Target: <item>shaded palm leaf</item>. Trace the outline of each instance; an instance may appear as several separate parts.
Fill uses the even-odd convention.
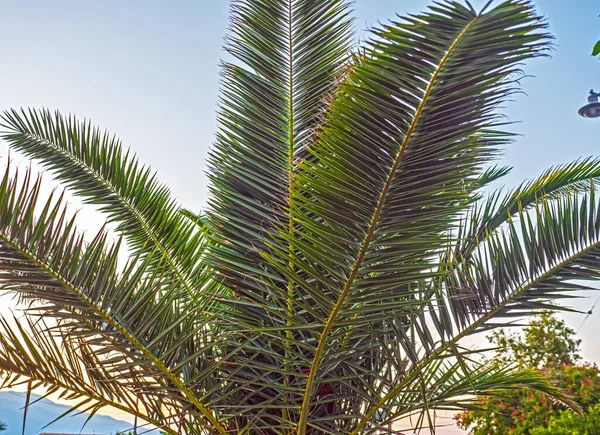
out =
[[[268,266],[260,256],[267,235],[278,225],[285,225],[288,232],[293,230],[293,218],[288,214],[290,191],[299,163],[308,156],[307,150],[324,115],[328,101],[342,73],[341,69],[348,58],[350,46],[350,30],[349,3],[344,0],[311,1],[303,0],[267,0],[261,1],[237,0],[232,2],[231,21],[232,34],[225,47],[237,62],[223,64],[222,101],[220,107],[220,130],[211,159],[212,205],[211,222],[219,243],[218,260],[214,262],[233,285],[251,286],[250,277]]]
[[[289,213],[291,188],[299,163],[309,156],[307,149],[313,141],[349,55],[351,20],[349,16],[349,2],[342,0],[313,1],[299,0],[276,0],[254,1],[232,1],[231,25],[232,35],[226,42],[226,49],[234,58],[236,62],[223,64],[222,100],[219,115],[220,127],[216,147],[211,157],[212,209],[209,220],[216,243],[209,260],[236,294],[236,300],[229,305],[239,306],[240,298],[251,300],[248,311],[240,322],[247,322],[254,316],[262,326],[282,327],[279,323],[267,320],[273,310],[288,317],[292,317],[293,287],[261,257],[260,252],[265,249],[265,241],[278,225],[284,225],[290,234],[294,231],[294,218]],[[257,340],[249,340],[247,349],[240,355],[241,360],[257,358],[262,367],[255,369],[255,375],[262,378],[266,370],[274,372],[268,382],[279,392],[268,394],[284,411],[266,416],[265,428],[277,425],[279,419],[288,420],[286,390],[293,389],[289,384],[295,375],[288,366],[294,357],[291,353],[294,334],[289,331],[280,330],[271,334],[280,338],[263,351],[282,355],[270,360],[272,368],[266,369],[264,357],[256,354]],[[241,402],[247,405],[266,400],[263,393],[254,394],[257,385],[265,380],[248,380],[248,367],[241,368],[232,359],[232,375],[239,383],[235,399],[226,394],[222,395],[223,407]],[[276,280],[283,291],[273,295],[264,285],[264,278]],[[240,408],[231,408],[231,415],[240,415]],[[256,322],[243,327],[257,328]],[[237,379],[239,373],[244,373],[243,379]],[[291,318],[284,321],[290,326]]]

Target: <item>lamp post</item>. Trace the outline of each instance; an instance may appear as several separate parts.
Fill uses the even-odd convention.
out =
[[[592,89],[588,98],[588,104],[579,109],[578,114],[586,118],[595,118],[600,117],[600,103],[599,101],[600,93],[596,93]]]

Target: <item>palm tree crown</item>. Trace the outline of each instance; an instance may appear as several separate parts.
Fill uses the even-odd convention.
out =
[[[0,279],[7,294],[16,295],[24,308],[24,316],[0,320],[0,369],[8,386],[25,383],[80,401],[73,408],[92,412],[109,405],[136,415],[170,434],[370,434],[386,432],[391,423],[434,426],[433,410],[466,407],[470,395],[513,387],[534,387],[570,404],[569,399],[535,372],[485,365],[460,345],[464,337],[502,324],[506,319],[538,312],[599,278],[600,220],[594,188],[600,176],[600,160],[584,159],[554,168],[512,190],[492,192],[488,186],[510,170],[489,165],[512,136],[504,131],[497,108],[518,89],[521,63],[546,54],[550,38],[529,0],[501,0],[480,11],[454,1],[438,1],[426,12],[397,19],[374,29],[370,40],[360,46],[354,42],[350,0],[232,0],[231,27],[225,46],[232,60],[223,64],[218,136],[210,158],[211,200],[206,215],[196,215],[178,204],[158,178],[114,137],[84,121],[43,110],[8,110],[2,117],[3,137],[11,147],[48,167],[67,190],[100,209],[118,236],[115,243],[105,230],[88,240],[77,229],[61,195],[40,199],[41,179],[8,168],[0,184]]]

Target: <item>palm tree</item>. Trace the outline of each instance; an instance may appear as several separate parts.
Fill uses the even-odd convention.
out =
[[[525,385],[569,401],[535,372],[485,365],[461,344],[463,338],[513,319],[553,307],[553,303],[599,278],[600,219],[594,187],[600,178],[600,160],[586,159],[554,168],[512,190],[491,192],[490,185],[509,171],[489,164],[512,137],[505,132],[497,108],[518,89],[521,63],[547,53],[550,36],[528,0],[505,0],[478,11],[453,1],[438,2],[425,13],[400,18],[374,30],[372,38],[360,47],[354,44],[349,0],[235,0],[231,8],[231,31],[225,45],[233,60],[223,64],[218,136],[210,158],[211,210],[200,216],[179,205],[156,176],[114,137],[84,121],[43,110],[6,111],[3,116],[4,138],[12,148],[49,168],[68,191],[103,211],[116,236],[104,230],[90,240],[79,233],[60,193],[41,200],[41,179],[8,169],[0,185],[0,276],[5,292],[19,297],[25,315],[0,321],[0,367],[8,386],[26,381],[80,401],[74,408],[94,412],[106,405],[126,411],[172,434],[369,434],[387,432],[392,421],[419,427],[435,425],[435,410],[466,407],[470,395]]]

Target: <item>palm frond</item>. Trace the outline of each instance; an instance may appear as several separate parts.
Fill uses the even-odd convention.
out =
[[[568,194],[554,198],[544,198],[538,201],[530,214],[522,210],[513,222],[509,223],[506,229],[492,234],[479,248],[472,263],[462,276],[471,281],[470,285],[478,289],[478,298],[466,301],[471,305],[469,322],[477,321],[468,327],[472,329],[474,324],[482,326],[491,315],[498,320],[505,316],[527,315],[545,309],[562,309],[551,302],[556,299],[573,297],[572,293],[578,290],[589,289],[589,283],[600,279],[597,267],[600,251],[600,216],[593,183],[586,194]]]
[[[35,321],[15,318],[11,321],[0,319],[0,374],[6,375],[1,387],[8,388],[28,383],[33,389],[44,388],[46,395],[58,393],[60,398],[85,402],[90,411],[106,406],[110,406],[141,418],[172,434],[177,434],[169,426],[169,422],[177,422],[181,416],[177,414],[171,416],[161,407],[159,398],[164,395],[160,386],[144,378],[143,374],[134,367],[118,374],[124,382],[114,383],[114,373],[110,365],[106,363],[104,353],[82,340],[75,343],[70,338],[63,342],[56,329],[49,328],[42,319]],[[137,393],[152,395],[154,400],[142,400],[143,409],[138,408]]]
[[[492,129],[496,116],[494,109],[514,90],[514,76],[519,62],[543,54],[547,36],[540,31],[545,25],[526,2],[506,1],[483,15],[453,2],[436,4],[428,13],[392,23],[374,32],[378,38],[369,44],[366,56],[341,85],[341,90],[333,102],[319,139],[310,149],[313,158],[302,162],[293,187],[290,210],[298,229],[291,235],[282,227],[279,236],[294,247],[294,258],[290,261],[283,243],[273,240],[271,249],[275,254],[263,254],[293,282],[299,311],[312,305],[312,313],[323,327],[314,346],[306,381],[297,433],[305,434],[314,394],[320,385],[337,381],[328,375],[332,368],[331,355],[339,354],[347,329],[338,323],[351,320],[355,328],[373,331],[373,324],[387,324],[383,319],[403,317],[416,326],[423,303],[410,286],[422,279],[432,266],[433,257],[445,243],[454,220],[472,199],[473,190],[464,180],[477,175],[483,165],[507,139],[506,135]],[[435,343],[422,323],[420,343],[428,354]],[[379,352],[369,346],[364,352]]]
[[[504,394],[511,394],[511,391],[526,388],[538,391],[548,395],[551,399],[575,410],[580,410],[579,405],[573,402],[566,393],[554,385],[550,379],[541,372],[533,369],[520,369],[516,366],[505,366],[491,365],[479,362],[466,365],[455,359],[441,359],[431,361],[430,366],[423,370],[418,377],[402,379],[403,384],[402,393],[395,400],[394,404],[386,407],[385,418],[378,421],[379,427],[382,428],[389,424],[396,422],[401,418],[405,421],[410,416],[414,423],[410,429],[419,430],[425,427],[435,430],[433,411],[454,411],[468,409],[473,406],[471,398],[475,395],[494,395],[500,391]]]
[[[546,198],[559,198],[565,194],[575,193],[588,190],[590,182],[597,184],[600,180],[600,159],[586,158],[548,169],[536,179],[523,183],[508,193],[504,193],[500,190],[494,192],[474,206],[467,216],[467,224],[459,234],[460,243],[457,247],[455,255],[459,258],[464,257],[480,243],[491,233],[522,211],[535,206],[539,200]]]
[[[196,413],[224,434],[224,430],[211,410],[198,399],[197,392],[207,388],[202,381],[215,383],[199,359],[210,353],[212,339],[207,338],[210,314],[199,310],[195,300],[181,299],[181,288],[164,288],[164,268],[148,269],[158,262],[148,255],[142,263],[134,259],[122,272],[117,269],[119,244],[111,245],[107,242],[105,233],[101,232],[89,243],[85,243],[62,204],[62,198],[45,202],[39,215],[35,215],[41,183],[39,178],[32,182],[28,171],[20,184],[17,176],[11,179],[9,166],[0,184],[0,277],[4,290],[18,294],[22,301],[39,302],[41,306],[33,305],[27,310],[28,314],[56,320],[55,324],[43,333],[50,334],[54,327],[59,330],[63,341],[70,337],[75,340],[87,336],[91,344],[111,351],[110,362],[112,379],[114,383],[135,364],[144,368],[143,375],[157,383],[169,393],[168,397],[178,403],[174,408],[182,408],[181,403],[189,403],[195,411],[187,411],[192,415]],[[171,386],[176,386],[183,396],[174,393]],[[169,404],[158,397],[156,401],[164,406]],[[197,372],[206,373],[200,378]]]
[[[597,185],[600,172],[600,160],[591,158],[587,158],[551,168],[533,180],[525,182],[507,193],[500,189],[483,198],[477,198],[465,214],[456,230],[455,244],[449,246],[447,252],[443,254],[438,267],[443,274],[439,281],[430,281],[429,286],[438,288],[442,285],[459,290],[452,298],[467,301],[476,298],[476,287],[469,282],[468,276],[459,276],[453,272],[456,268],[464,272],[464,266],[472,262],[471,257],[486,240],[491,235],[520,215],[539,205],[539,201],[560,198],[567,194],[575,194],[588,191],[591,183]],[[449,308],[445,306],[442,295],[438,300],[439,305],[439,316],[435,320],[442,327],[452,330],[452,321],[448,318]],[[460,309],[460,304],[456,302],[455,307]],[[486,175],[485,180],[491,178]]]
[[[351,30],[349,1],[341,0],[236,0],[231,3],[231,36],[226,41],[225,49],[234,57],[236,62],[223,64],[222,96],[219,115],[220,129],[210,162],[212,187],[211,221],[218,244],[216,267],[233,284],[251,286],[251,277],[269,266],[260,256],[260,251],[265,249],[264,241],[277,225],[285,225],[288,231],[293,231],[293,219],[286,210],[290,207],[290,187],[300,162],[309,156],[307,149],[313,141],[349,55]]]
[[[455,327],[437,328],[446,332],[439,344],[431,354],[424,357],[407,371],[411,374],[406,379],[415,378],[430,363],[436,360],[468,335],[502,325],[503,318],[512,319],[526,316],[548,309],[569,309],[554,304],[555,300],[572,297],[574,292],[590,288],[588,283],[597,281],[600,277],[597,266],[600,258],[600,205],[595,197],[594,183],[590,182],[587,194],[570,193],[552,198],[548,197],[540,199],[529,213],[522,210],[506,229],[492,233],[473,255],[469,263],[462,263],[452,270],[452,274],[440,282],[444,291],[436,293],[438,307],[442,305],[450,316]],[[358,427],[363,427],[378,407],[395,401],[398,395],[403,395],[404,383],[391,389],[367,414]],[[433,323],[441,322],[439,318],[434,319],[442,310],[430,311]]]
[[[333,94],[349,60],[351,40],[350,2],[345,0],[240,0],[231,2],[231,36],[226,41],[225,49],[235,60],[222,66],[222,97],[219,114],[220,128],[210,162],[212,187],[211,210],[207,221],[215,243],[208,258],[235,296],[224,301],[232,307],[224,321],[231,330],[231,322],[243,329],[271,328],[271,338],[277,341],[265,349],[256,344],[261,340],[248,340],[243,333],[238,339],[246,345],[238,356],[230,358],[227,380],[238,387],[221,396],[222,405],[242,427],[251,423],[254,427],[285,431],[290,426],[291,392],[295,372],[290,366],[297,355],[292,352],[294,336],[290,328],[292,324],[293,286],[261,256],[266,241],[275,234],[277,225],[284,225],[288,233],[294,233],[294,217],[289,213],[291,187],[301,161],[311,157],[307,151],[315,139]],[[252,419],[243,421],[241,408],[250,409],[257,399],[264,406],[281,407],[282,411],[255,413],[257,406],[252,409]],[[264,403],[267,393],[255,392],[271,372],[269,397],[275,404]],[[281,291],[273,294],[264,283],[264,279],[277,281]],[[261,350],[273,355],[268,366]],[[277,320],[286,317],[287,331]],[[260,367],[248,367],[246,360],[253,366],[255,357]],[[238,319],[231,318],[232,312],[241,312]],[[233,338],[233,351],[239,344]],[[292,247],[287,245],[288,258]]]
[[[197,283],[190,279],[202,253],[198,252],[199,236],[194,226],[180,215],[178,206],[165,186],[160,183],[148,167],[140,165],[135,155],[124,149],[117,138],[92,126],[89,121],[79,122],[73,115],[66,118],[57,112],[30,109],[20,111],[14,110],[3,112],[2,127],[8,130],[1,135],[11,147],[38,161],[51,170],[58,180],[66,184],[70,191],[83,198],[84,202],[98,206],[107,216],[109,221],[116,223],[115,231],[124,235],[135,255],[147,256],[155,250],[161,251],[165,259],[160,265],[171,270],[171,279],[180,282],[191,296],[196,295]]]

